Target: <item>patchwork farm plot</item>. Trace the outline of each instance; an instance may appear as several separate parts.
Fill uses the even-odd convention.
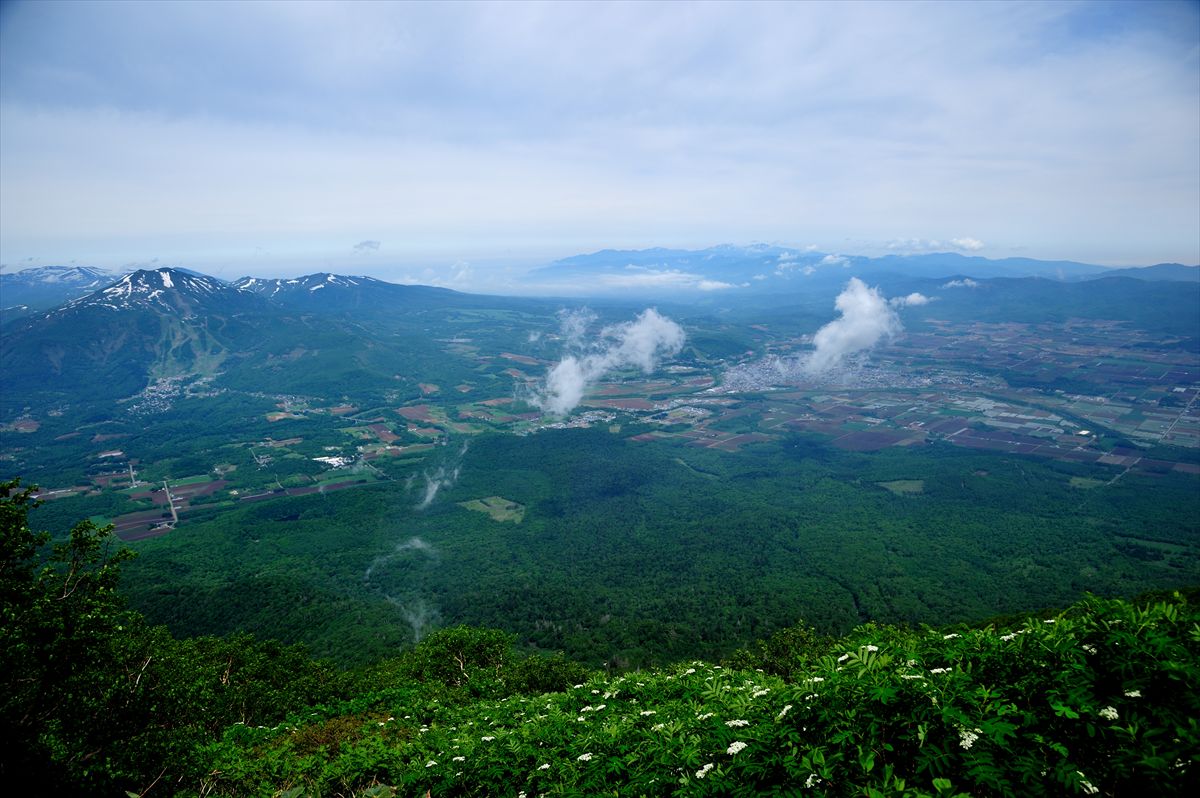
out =
[[[739,363],[715,361],[708,367],[668,364],[650,377],[636,371],[617,373],[589,387],[578,410],[566,418],[545,415],[519,397],[529,396],[554,360],[484,344],[466,334],[440,340],[447,357],[467,361],[476,377],[467,382],[412,382],[418,392],[405,401],[371,407],[299,396],[271,396],[263,417],[278,434],[231,444],[211,453],[213,472],[190,480],[170,466],[149,464],[153,485],[134,484],[138,461],[125,453],[127,433],[108,425],[91,425],[54,437],[53,446],[91,446],[89,476],[79,484],[48,488],[40,494],[48,500],[124,490],[134,506],[113,519],[124,539],[163,533],[201,507],[213,512],[238,503],[341,489],[386,479],[390,462],[418,469],[424,459],[454,438],[489,432],[525,435],[549,429],[603,425],[616,433],[628,422],[638,422],[630,437],[645,444],[660,441],[731,452],[801,432],[824,436],[839,450],[864,452],[941,442],[968,449],[1112,467],[1112,471],[1200,473],[1200,463],[1178,452],[1200,449],[1200,355],[1119,325],[1073,320],[1061,325],[950,323],[935,320],[873,353],[863,367],[839,380],[777,385],[778,370],[767,368],[750,379],[732,379]],[[805,339],[769,340],[771,355],[785,360],[807,350]],[[493,515],[504,500],[491,496],[468,508]],[[37,434],[36,419],[10,425],[15,433]],[[881,487],[908,496],[917,492],[897,483]],[[1165,445],[1167,457],[1148,449]],[[318,432],[292,433],[301,426]],[[172,498],[160,484],[165,476]]]

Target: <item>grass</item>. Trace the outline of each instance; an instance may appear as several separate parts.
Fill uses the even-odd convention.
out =
[[[899,496],[908,495],[915,495],[924,493],[924,480],[896,480],[885,482],[878,482],[876,484]]]
[[[1069,483],[1072,487],[1082,489],[1090,489],[1104,484],[1103,480],[1073,476],[1070,479]]]
[[[484,512],[497,522],[512,521],[519,524],[523,520],[526,508],[522,505],[499,496],[493,496],[460,503],[460,506],[473,511]]]

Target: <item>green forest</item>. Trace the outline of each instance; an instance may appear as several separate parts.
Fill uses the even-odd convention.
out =
[[[1060,609],[949,627],[860,624],[846,634],[824,634],[808,624],[793,624],[721,658],[636,670],[590,669],[561,656],[524,653],[504,631],[457,626],[439,629],[402,653],[347,669],[311,657],[303,650],[247,635],[177,637],[124,605],[121,580],[133,554],[114,546],[109,531],[81,521],[59,544],[30,527],[31,492],[12,481],[0,486],[0,715],[4,736],[0,781],[42,793],[136,796],[654,795],[792,795],[801,787],[818,796],[1185,794],[1200,765],[1200,617],[1192,593],[1146,595],[1134,600],[1087,598]]]
[[[1195,475],[1130,473],[1107,485],[1120,470],[973,452],[945,445],[862,454],[843,451],[801,434],[736,452],[717,452],[678,444],[627,440],[633,430],[548,430],[528,437],[486,435],[441,447],[431,461],[392,468],[393,480],[339,492],[257,502],[190,521],[166,536],[130,544],[141,555],[127,570],[125,589],[134,608],[180,636],[248,632],[305,646],[318,656],[351,666],[394,654],[434,628],[462,623],[506,630],[528,651],[560,652],[592,666],[644,667],[700,657],[713,659],[803,620],[824,634],[842,634],[867,621],[913,625],[955,623],[1067,604],[1086,593],[1126,597],[1151,588],[1171,589],[1200,582],[1200,496]],[[61,535],[70,524],[68,499],[35,510],[34,521]],[[499,520],[468,505],[493,496],[521,507],[520,520]],[[419,509],[427,480],[440,469],[459,472],[427,507]]]

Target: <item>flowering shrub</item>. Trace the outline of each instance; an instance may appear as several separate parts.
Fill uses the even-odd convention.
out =
[[[817,795],[1000,795],[1179,794],[1200,775],[1200,614],[1179,597],[1145,606],[1091,597],[1054,618],[1039,618],[1007,628],[908,631],[870,624],[817,650],[806,634],[804,655],[777,661],[787,676],[692,662],[663,670],[589,679],[558,692],[443,702],[418,689],[396,690],[362,698],[361,734],[336,748],[302,752],[295,743],[307,727],[346,713],[347,707],[328,707],[316,717],[298,716],[274,729],[231,728],[220,742],[203,749],[194,789],[208,795],[280,794],[381,794],[392,787],[400,795],[626,794],[637,795],[742,795],[807,792]]]

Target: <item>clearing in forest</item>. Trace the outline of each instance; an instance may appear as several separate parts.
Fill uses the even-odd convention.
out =
[[[896,480],[893,481],[875,483],[896,495],[912,495],[924,493],[924,480]]]
[[[499,496],[492,496],[460,503],[460,506],[470,510],[487,513],[493,520],[500,522],[511,521],[518,524],[524,519],[525,507],[520,504]]]

